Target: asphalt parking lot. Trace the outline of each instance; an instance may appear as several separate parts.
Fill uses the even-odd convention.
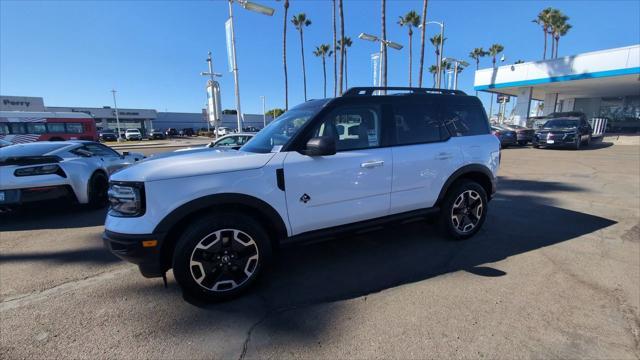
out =
[[[578,151],[511,148],[503,151],[498,194],[490,204],[487,222],[476,238],[461,242],[445,241],[427,222],[415,222],[347,238],[282,250],[277,261],[248,296],[228,303],[208,305],[185,303],[170,273],[167,290],[159,279],[144,279],[133,265],[119,261],[103,249],[100,237],[105,211],[90,211],[80,208],[38,208],[22,213],[0,215],[0,358],[247,358],[547,358],[640,359],[640,147],[604,144]]]

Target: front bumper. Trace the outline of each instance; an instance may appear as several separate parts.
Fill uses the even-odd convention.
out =
[[[546,146],[550,147],[557,146],[559,147],[572,145],[576,143],[576,136],[578,135],[572,134],[551,134],[543,136],[535,135],[533,143],[540,146]]]
[[[142,275],[148,278],[159,277],[163,275],[165,271],[162,266],[160,247],[164,236],[157,234],[122,234],[105,230],[102,237],[105,247],[115,255],[124,260],[138,265]],[[155,241],[156,245],[150,246]]]
[[[69,185],[57,185],[53,186],[34,187],[14,189],[0,190],[0,206],[13,206],[44,201],[60,199],[61,198],[71,198],[74,196],[74,192]]]

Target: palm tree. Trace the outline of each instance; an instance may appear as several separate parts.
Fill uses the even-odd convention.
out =
[[[386,35],[386,0],[381,0],[381,18],[382,46],[381,44],[382,52],[382,56],[381,63],[382,61],[381,72],[381,86],[386,87],[387,85],[387,56]]]
[[[325,63],[326,57],[330,57],[333,53],[333,52],[334,51],[330,50],[330,45],[328,44],[323,44],[321,45],[316,47],[315,51],[312,53],[316,56],[322,58],[323,71],[324,87],[324,98],[326,98],[326,61]]]
[[[544,41],[543,60],[546,59],[547,43],[547,37],[551,23],[551,15],[555,9],[549,7],[542,10],[532,22],[536,23],[542,27],[544,36]]]
[[[337,42],[336,19],[336,0],[332,0],[332,5],[333,5],[332,9],[333,35],[333,50],[334,54],[337,54]],[[337,95],[337,56],[333,56],[334,70],[334,81],[333,86],[334,84],[333,90],[334,88],[334,97],[338,96]]]
[[[435,63],[437,64],[439,60],[440,54],[440,44],[447,40],[447,38],[442,39],[441,34],[438,34],[429,39],[431,40],[430,41],[435,48],[436,59]]]
[[[412,84],[412,43],[413,27],[419,26],[421,21],[420,17],[415,11],[411,10],[403,17],[401,16],[398,21],[398,23],[401,27],[405,26],[408,27],[409,45],[409,88]]]
[[[304,52],[303,29],[311,24],[311,21],[307,18],[305,13],[300,13],[294,16],[291,21],[299,32],[300,36],[301,48],[302,61],[303,75],[304,97],[305,101],[307,101],[306,73],[305,61]]]
[[[343,91],[343,80],[344,62],[345,50],[343,46],[340,50],[340,58],[339,81],[339,95],[342,95]],[[340,29],[340,39],[344,39],[344,23],[343,4],[343,0],[339,0],[338,4],[339,4]]]
[[[438,72],[438,66],[436,65],[432,65],[429,67],[429,71],[432,75],[433,79],[433,86],[431,87],[435,88],[436,86],[436,76]]]
[[[496,59],[497,55],[503,51],[505,47],[500,44],[494,44],[489,48],[488,52],[489,54],[492,58],[492,64],[494,69],[496,66]]]
[[[476,48],[472,50],[469,54],[469,57],[475,60],[476,64],[476,70],[479,70],[479,66],[480,58],[484,57],[489,54],[481,47],[480,48]],[[476,97],[478,93],[476,89]]]
[[[344,69],[345,85],[345,89],[348,89],[348,53],[347,49],[353,45],[352,41],[350,37],[346,37],[342,40],[337,42],[339,43],[338,49],[341,49],[344,44]]]
[[[422,87],[423,70],[424,62],[424,56],[425,36],[426,20],[427,14],[427,10],[428,0],[423,0],[423,5],[421,29],[421,46],[420,55],[419,72],[418,87]]]
[[[556,58],[558,57],[558,46],[560,37],[566,35],[567,33],[572,27],[572,26],[566,22],[570,18],[559,11],[552,14],[551,27],[551,31],[554,41],[554,49],[551,50],[554,54],[553,57]]]
[[[285,110],[288,110],[288,77],[286,57],[286,49],[287,27],[287,20],[289,4],[289,0],[284,0],[284,5],[283,3],[284,8],[283,35],[283,59],[284,71],[285,93]]]

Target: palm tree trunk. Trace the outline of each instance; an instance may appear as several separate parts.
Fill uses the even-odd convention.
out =
[[[559,43],[560,37],[558,37],[556,38],[556,42],[555,47],[556,45],[555,53],[555,55],[556,59],[558,57],[558,53]]]
[[[289,5],[289,0],[285,0],[284,5],[284,15],[283,38],[283,57],[284,73],[285,95],[285,111],[289,110],[288,109],[288,77],[286,57],[286,53],[287,25],[288,21],[287,17]]]
[[[543,56],[543,60],[547,59],[546,58],[547,44],[547,29],[545,28],[543,28],[544,36],[544,45]]]
[[[326,70],[325,57],[323,54],[322,58],[323,70],[324,88],[324,98],[326,98]]]
[[[340,56],[339,89],[339,95],[342,95],[343,91],[343,81],[344,59],[345,50],[344,39],[344,23],[343,4],[343,0],[339,0],[339,6],[340,28],[340,37],[342,45],[340,48]]]
[[[306,69],[305,64],[304,49],[303,36],[303,32],[302,28],[300,28],[299,33],[300,34],[301,48],[302,61],[303,75],[304,96],[305,102],[307,101],[307,96],[306,75]]]
[[[409,36],[409,87],[413,86],[412,85],[412,34],[410,29]]]
[[[418,87],[422,87],[423,70],[424,62],[425,35],[426,21],[428,0],[424,0],[423,5],[422,17],[421,36],[421,46],[420,55],[419,72]]]
[[[435,73],[431,75],[433,75],[433,83],[432,87],[435,88],[436,86],[436,75]]]
[[[387,48],[385,44],[384,46],[384,41],[386,41],[386,0],[381,0],[381,8],[382,36],[383,44],[381,45],[382,51],[382,59],[381,74],[382,82],[381,86],[386,87],[387,85]]]
[[[554,59],[555,57],[555,38],[552,34],[551,52],[551,59]]]
[[[333,60],[334,66],[334,92],[333,96],[336,97],[337,95],[337,42],[336,38],[337,34],[336,27],[336,0],[332,0],[333,6],[332,16],[333,22],[333,50],[334,56]]]
[[[345,56],[344,65],[345,73],[344,71],[345,81],[345,90],[349,88],[348,85],[348,67],[347,63],[348,57],[348,53],[346,49],[345,50]]]

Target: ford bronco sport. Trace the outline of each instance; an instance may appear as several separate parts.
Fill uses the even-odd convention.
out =
[[[415,88],[352,88],[339,98],[307,101],[283,114],[261,131],[239,150],[215,150],[146,160],[111,175],[109,192],[110,208],[105,225],[104,240],[109,249],[121,258],[137,263],[144,277],[162,277],[171,268],[185,294],[205,300],[229,299],[246,290],[266,266],[275,248],[282,245],[411,217],[439,213],[439,225],[444,234],[454,239],[470,238],[479,230],[486,218],[488,202],[494,192],[500,157],[498,139],[490,133],[489,122],[479,99],[454,90]]]

